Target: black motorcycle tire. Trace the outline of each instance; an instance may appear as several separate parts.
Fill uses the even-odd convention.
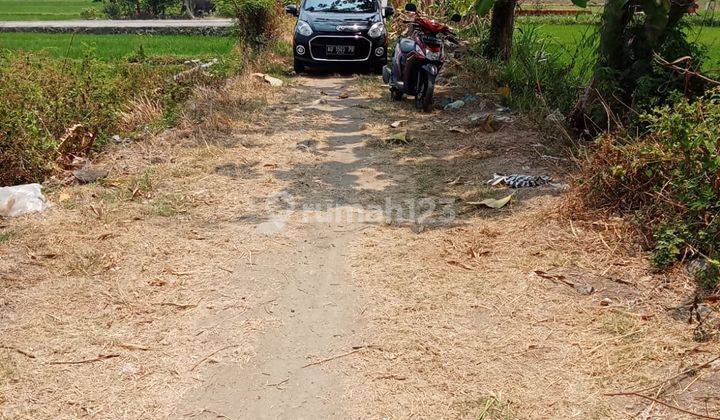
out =
[[[425,112],[431,112],[433,107],[433,99],[435,83],[435,77],[428,77],[427,73],[423,72],[420,76],[420,80],[418,86],[418,91],[415,100],[415,104],[416,108]]]
[[[395,88],[391,88],[390,91],[390,96],[393,101],[402,101],[404,96],[403,92]]]

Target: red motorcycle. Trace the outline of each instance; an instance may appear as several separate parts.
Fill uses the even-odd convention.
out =
[[[415,96],[415,107],[429,113],[432,109],[435,81],[445,61],[445,53],[444,49],[445,41],[456,43],[455,35],[447,25],[436,20],[416,15],[414,19],[404,22],[409,24],[409,30],[405,36],[398,39],[391,65],[383,67],[383,81],[389,85],[391,98],[396,101],[401,101],[405,95]],[[417,13],[417,7],[413,4],[407,4],[405,10],[411,13]],[[452,16],[451,21],[456,22],[461,21],[461,16],[456,14]]]

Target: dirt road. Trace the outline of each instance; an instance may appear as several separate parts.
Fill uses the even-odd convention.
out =
[[[2,222],[0,253],[0,416],[10,418],[420,418],[545,418],[654,417],[688,415],[668,405],[709,415],[718,413],[718,365],[701,365],[718,351],[717,341],[693,342],[693,326],[674,320],[667,309],[679,306],[688,293],[680,275],[650,274],[646,260],[621,221],[570,221],[560,212],[567,169],[560,144],[544,138],[519,116],[504,124],[471,115],[497,113],[495,103],[481,99],[460,111],[419,115],[408,102],[399,105],[386,100],[373,76],[323,77],[291,78],[290,85],[276,90],[250,77],[231,81],[223,89],[198,91],[179,129],[114,148],[96,160],[112,173],[108,179],[94,185],[56,185],[47,194],[57,206],[43,214]],[[514,191],[484,183],[495,172],[553,175],[557,184]],[[472,202],[514,194],[505,209],[487,209]],[[605,395],[637,389],[666,405],[638,397]],[[445,87],[440,96],[465,94]],[[701,375],[682,374],[694,365]]]

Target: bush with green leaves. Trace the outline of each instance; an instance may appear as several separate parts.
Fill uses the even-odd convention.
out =
[[[586,209],[603,209],[633,215],[639,226],[646,234],[653,248],[653,261],[657,266],[664,267],[686,257],[701,256],[717,268],[720,257],[720,89],[715,89],[698,100],[678,99],[674,104],[658,107],[640,117],[649,130],[642,137],[609,135],[602,138],[584,165],[583,175],[575,187],[575,197],[582,201]]]
[[[104,0],[102,10],[105,15],[111,19],[138,18],[155,18],[164,16],[168,10],[175,9],[179,10],[182,5],[182,0]]]
[[[689,78],[679,72],[666,68],[655,59],[656,55],[668,61],[672,62],[683,57],[692,57],[691,61],[682,65],[690,64],[689,70],[699,72],[707,55],[705,47],[687,39],[685,22],[681,21],[677,26],[669,28],[657,45],[639,41],[646,37],[646,25],[641,18],[623,30],[622,38],[634,40],[615,54],[617,63],[610,64],[600,59],[596,73],[596,88],[603,96],[608,105],[620,115],[637,115],[637,111],[648,111],[655,107],[673,103],[677,97],[682,95],[692,98],[702,95],[707,85],[699,78]],[[603,121],[607,110],[602,106],[596,106],[595,110],[595,121]],[[635,112],[627,112],[631,108]],[[634,123],[641,122],[635,119]]]
[[[276,37],[278,31],[279,21],[279,9],[280,5],[273,0],[216,0],[216,9],[221,15],[236,18],[237,22],[236,28],[242,39],[252,45],[262,44]]]

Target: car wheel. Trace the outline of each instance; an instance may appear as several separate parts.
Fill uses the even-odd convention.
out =
[[[299,74],[305,71],[305,65],[295,60],[294,62],[294,66],[293,66],[295,73]]]

